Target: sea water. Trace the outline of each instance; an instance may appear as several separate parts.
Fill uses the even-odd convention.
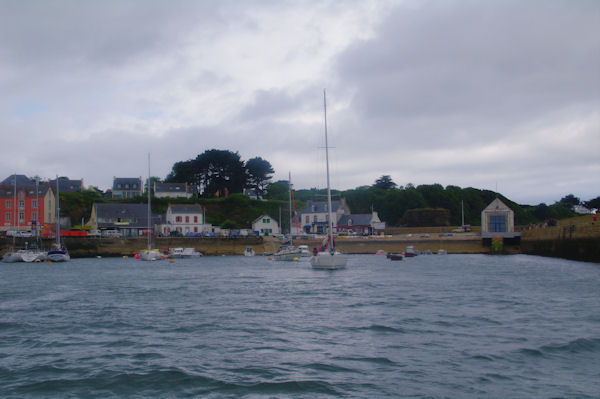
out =
[[[61,264],[1,264],[0,269],[0,398],[287,398],[443,398],[600,398],[600,265],[529,256],[427,255],[395,262],[376,255],[350,256],[347,269],[333,271],[313,270],[308,262],[275,262],[263,257],[206,257],[168,262],[144,262],[131,259],[77,259]]]

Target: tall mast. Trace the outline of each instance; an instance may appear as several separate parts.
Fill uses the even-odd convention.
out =
[[[288,186],[289,190],[289,227],[290,243],[292,240],[292,196],[291,191],[292,193],[291,176],[291,172],[288,172],[289,174]]]
[[[60,249],[60,215],[59,194],[59,187],[58,174],[56,177],[56,190],[57,194],[56,203],[56,223],[57,236],[56,241],[57,249]]]
[[[325,137],[326,163],[327,185],[328,209],[328,216],[329,239],[330,243],[329,244],[330,252],[334,253],[333,244],[333,232],[332,209],[331,195],[330,182],[329,165],[328,154],[328,148],[327,125],[326,98],[326,92],[324,88],[324,115]]]
[[[148,220],[147,225],[147,241],[148,251],[152,250],[151,249],[151,205],[150,184],[150,153],[148,153],[148,178],[147,183],[148,199],[147,216]]]

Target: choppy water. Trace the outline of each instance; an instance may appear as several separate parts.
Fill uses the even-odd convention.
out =
[[[432,255],[396,262],[374,256],[352,256],[347,269],[332,272],[312,270],[307,263],[273,263],[261,257],[220,257],[150,263],[121,259],[77,259],[65,264],[0,264],[0,398],[90,397],[165,398],[205,397],[209,398],[268,397],[321,398],[354,397],[367,398],[404,397],[499,398],[600,397],[600,265],[526,256],[491,257],[487,256]]]

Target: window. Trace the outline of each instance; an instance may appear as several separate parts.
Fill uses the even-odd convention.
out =
[[[37,199],[33,199],[35,200],[32,200],[32,208],[38,208],[38,203]]]
[[[194,233],[197,233],[198,231],[198,227],[194,227]]]
[[[19,200],[18,204],[19,208],[19,210],[24,210],[25,208],[25,202],[23,200]]]
[[[180,216],[176,216],[176,217],[175,219],[176,223],[181,223],[182,221],[182,217]]]
[[[32,212],[32,222],[36,222],[37,220],[37,212]]]
[[[21,192],[18,193],[18,197],[19,199],[23,199],[25,194],[22,190]]]
[[[6,200],[5,205],[6,209],[11,209],[11,200]]]
[[[5,215],[5,221],[10,222],[11,220],[11,214],[10,212],[6,212]]]
[[[19,223],[24,223],[25,221],[25,214],[23,212],[19,212],[18,219]]]
[[[313,222],[316,223],[317,223],[318,219],[317,220],[317,215],[314,215],[313,218]]]
[[[198,223],[198,216],[194,216],[194,223]]]
[[[489,232],[507,232],[506,219],[507,218],[503,215],[491,215],[489,218]]]
[[[185,222],[188,223],[189,223],[189,216],[186,216],[185,218]]]
[[[267,224],[270,223],[270,219],[268,218],[264,218],[263,221],[263,223]]]

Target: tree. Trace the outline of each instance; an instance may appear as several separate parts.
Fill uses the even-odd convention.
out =
[[[192,160],[179,162],[175,163],[171,172],[167,177],[166,182],[185,182],[194,188],[196,192],[203,192],[205,195],[210,194],[242,193],[243,189],[247,183],[247,177],[243,162],[241,161],[239,153],[226,150],[220,150],[212,149],[204,152]]]
[[[572,194],[568,194],[568,195],[562,198],[559,202],[562,204],[564,204],[571,207],[577,205],[578,205],[581,203],[580,199],[576,197]]]
[[[390,176],[388,175],[384,175],[375,181],[374,187],[379,188],[384,190],[388,190],[393,189],[397,187],[397,184],[393,182]]]
[[[265,189],[271,178],[274,171],[270,163],[260,157],[257,157],[247,160],[245,166],[248,178],[248,186],[254,189],[259,196],[263,196]]]

